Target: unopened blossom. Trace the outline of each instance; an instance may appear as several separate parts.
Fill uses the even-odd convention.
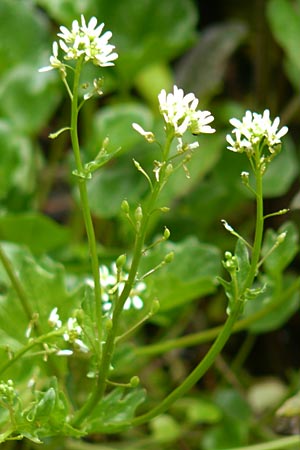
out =
[[[234,127],[232,133],[234,137],[228,134],[226,139],[229,144],[228,149],[238,152],[243,152],[245,151],[249,153],[253,152],[256,145],[266,145],[271,153],[276,152],[281,143],[281,138],[288,132],[288,128],[284,125],[280,130],[279,127],[280,120],[277,116],[272,123],[270,117],[270,112],[267,108],[262,114],[254,113],[248,110],[245,114],[241,121],[235,118],[231,118],[230,122]]]
[[[214,119],[214,118],[209,111],[196,110],[199,102],[193,93],[189,93],[185,95],[183,90],[174,85],[173,93],[166,93],[165,89],[163,89],[158,96],[159,104],[159,109],[164,118],[164,120],[167,126],[173,128],[174,133],[177,137],[181,137],[188,130],[193,134],[197,135],[201,133],[214,133],[216,130],[209,125]]]

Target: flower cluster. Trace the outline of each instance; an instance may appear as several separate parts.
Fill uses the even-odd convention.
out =
[[[93,16],[87,24],[83,15],[81,15],[81,25],[76,19],[72,23],[71,31],[64,26],[60,26],[60,31],[57,36],[59,37],[59,45],[62,51],[65,53],[64,58],[66,60],[77,60],[82,57],[86,61],[91,61],[96,65],[103,67],[115,65],[113,61],[118,58],[118,54],[112,50],[116,47],[108,43],[108,42],[112,35],[111,31],[107,31],[101,36],[102,31],[104,27],[104,22],[97,26],[97,19]],[[39,70],[42,72],[57,69],[61,70],[65,75],[66,71],[65,66],[58,58],[58,46],[57,42],[53,42],[53,54],[50,58],[50,65]]]
[[[171,135],[177,137],[178,141],[177,150],[181,154],[191,150],[192,151],[199,146],[198,141],[190,143],[183,143],[182,137],[188,130],[194,135],[198,135],[202,133],[214,133],[216,130],[209,125],[214,119],[214,118],[209,111],[205,111],[197,110],[198,100],[192,92],[185,95],[183,90],[174,85],[173,92],[167,94],[164,88],[162,89],[158,96],[159,110],[164,119],[165,125],[165,130],[167,134],[171,133]],[[133,123],[132,127],[150,143],[155,142],[155,135],[150,131],[146,131],[138,123]]]
[[[2,407],[6,407],[14,404],[15,398],[16,398],[16,394],[14,386],[14,382],[10,379],[7,381],[0,381],[0,404]]]
[[[78,323],[76,318],[69,317],[67,324],[67,329],[63,336],[65,341],[69,342],[74,346],[76,350],[86,353],[89,351],[88,347],[86,346],[80,338],[82,335],[83,331],[81,327]]]
[[[88,348],[80,338],[82,337],[83,331],[81,327],[78,323],[76,318],[70,317],[67,322],[64,333],[63,332],[63,337],[65,341],[71,343],[75,349],[84,353],[86,353],[90,350]],[[54,307],[51,312],[48,319],[48,324],[53,328],[57,330],[62,328],[62,322],[59,316],[57,307]],[[69,355],[73,353],[72,351],[68,350],[61,350],[56,353],[58,355]]]
[[[117,269],[116,264],[113,264],[109,267],[102,265],[100,267],[100,272],[102,291],[103,312],[108,313],[112,310],[112,307],[115,296],[121,294],[125,284],[126,273],[120,274]],[[142,300],[141,295],[146,289],[146,284],[142,282],[138,282],[131,291],[129,296],[126,301],[124,305],[124,310],[128,310],[131,308],[142,309],[144,305]],[[86,279],[87,283],[93,287],[94,283],[92,279]]]
[[[192,92],[185,95],[183,90],[174,85],[173,93],[166,93],[165,89],[162,90],[158,96],[159,104],[159,109],[164,118],[166,125],[172,128],[177,137],[182,137],[184,133],[188,130],[195,135],[202,133],[214,133],[216,130],[209,125],[214,119],[214,118],[209,111],[201,111],[196,109],[198,105],[198,100]]]
[[[280,121],[279,117],[276,117],[273,123],[270,118],[270,112],[267,108],[262,115],[248,110],[245,114],[241,121],[235,118],[230,120],[231,125],[235,127],[232,132],[235,136],[227,135],[226,139],[229,144],[228,149],[235,152],[245,152],[251,156],[254,152],[256,146],[267,146],[271,154],[276,153],[281,144],[281,138],[287,133],[288,129],[285,125],[280,129],[278,129]]]

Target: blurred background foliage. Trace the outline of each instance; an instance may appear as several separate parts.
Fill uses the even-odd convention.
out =
[[[162,133],[157,107],[157,95],[162,88],[171,89],[174,83],[200,98],[200,109],[209,109],[215,117],[216,135],[199,138],[200,147],[189,164],[190,180],[180,170],[173,175],[161,198],[161,205],[172,207],[169,212],[152,220],[148,238],[150,243],[166,224],[171,231],[171,241],[151,252],[143,262],[143,272],[161,260],[166,251],[174,250],[178,260],[149,278],[147,299],[159,296],[162,308],[154,320],[138,334],[135,344],[149,344],[196,332],[221,324],[224,320],[226,300],[214,281],[221,272],[221,253],[234,247],[235,239],[225,231],[220,222],[224,218],[244,236],[251,239],[255,203],[240,181],[240,172],[248,169],[245,157],[227,152],[225,139],[231,117],[241,118],[247,108],[259,112],[268,107],[274,119],[278,114],[290,130],[280,155],[274,160],[265,178],[266,214],[290,206],[289,214],[268,219],[267,226],[270,230],[265,245],[272,241],[272,229],[288,228],[290,238],[286,243],[284,261],[275,255],[265,274],[273,282],[262,302],[272,301],[283,268],[289,267],[287,276],[280,282],[283,290],[296,276],[299,263],[297,241],[300,217],[299,165],[300,59],[300,0],[211,1],[168,0],[0,0],[0,239],[7,242],[7,249],[25,281],[31,275],[31,284],[41,283],[41,276],[63,277],[68,288],[76,290],[89,269],[88,255],[79,203],[71,174],[73,164],[67,132],[55,140],[48,140],[48,134],[68,125],[69,104],[63,85],[56,72],[39,73],[38,68],[47,65],[52,43],[61,24],[68,26],[83,13],[87,19],[94,14],[113,34],[112,42],[120,55],[115,67],[89,69],[84,76],[91,82],[95,76],[104,76],[104,95],[87,103],[81,112],[80,133],[83,157],[86,162],[96,157],[104,137],[109,136],[109,152],[121,148],[118,156],[93,176],[88,188],[101,261],[108,264],[117,256],[130,248],[133,236],[130,227],[120,212],[120,204],[125,197],[133,208],[142,203],[147,193],[147,183],[131,162],[135,158],[149,173],[158,154],[156,148],[144,142],[130,125],[136,121],[146,129]],[[178,401],[169,413],[154,420],[149,427],[125,433],[121,437],[92,436],[89,443],[65,442],[66,449],[119,449],[123,448],[192,449],[215,450],[271,438],[277,430],[273,412],[284,398],[299,389],[299,300],[297,291],[288,302],[269,316],[233,338],[224,355],[189,397]],[[206,350],[205,346],[193,347],[158,353],[153,363],[144,370],[143,346],[138,359],[131,348],[124,347],[117,355],[121,374],[139,370],[153,402],[162,397],[181,381]],[[43,308],[49,312],[57,303],[50,294],[56,295],[55,286],[48,286]],[[5,340],[9,335],[18,341],[18,322],[12,327],[2,328],[0,339]],[[282,433],[299,432],[299,424],[286,421]],[[245,312],[245,317],[262,307],[257,300]],[[1,270],[0,276],[2,285],[8,282]],[[52,441],[50,448],[63,448]],[[81,367],[72,367],[73,375]]]

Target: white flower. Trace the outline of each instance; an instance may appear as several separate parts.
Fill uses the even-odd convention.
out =
[[[210,123],[214,120],[214,118],[209,111],[192,111],[189,113],[190,117],[190,125],[189,127],[192,134],[196,135],[202,133],[208,133],[210,134],[215,132],[215,129],[208,125]]]
[[[58,33],[60,47],[65,53],[64,59],[69,60],[76,60],[83,56],[85,61],[91,60],[94,64],[103,67],[115,65],[113,61],[118,58],[118,54],[112,50],[116,47],[108,43],[108,42],[112,35],[111,31],[107,31],[101,36],[104,25],[104,22],[97,26],[97,19],[92,17],[87,26],[84,17],[85,16],[81,15],[81,24],[76,20],[73,21],[71,30],[63,26],[60,27],[60,33]]]
[[[103,265],[100,266],[100,271],[101,281],[102,287],[107,288],[112,288],[117,283],[116,270],[115,266],[112,266],[112,270],[110,272],[107,266]]]
[[[159,104],[159,109],[164,118],[166,124],[173,128],[174,132],[177,137],[181,137],[188,130],[194,134],[207,133],[211,133],[215,132],[215,129],[211,128],[209,124],[214,120],[214,118],[209,111],[202,111],[196,110],[199,101],[192,92],[185,95],[183,90],[174,85],[173,93],[166,93],[165,89],[163,89],[158,96]]]
[[[73,351],[68,349],[64,349],[62,350],[58,350],[55,354],[58,356],[71,356],[73,353]]]
[[[235,132],[235,141],[233,138],[229,133],[226,137],[227,142],[230,144],[227,148],[232,151],[235,152],[241,152],[245,151],[245,152],[249,151],[251,153],[253,149],[252,146],[251,142],[246,139],[241,139],[241,133],[238,129]]]
[[[89,351],[89,349],[84,343],[81,339],[75,339],[73,343],[75,350],[77,350],[83,353],[88,353]]]
[[[80,325],[78,323],[76,318],[69,317],[67,324],[67,330],[63,335],[64,340],[70,342],[70,343],[74,343],[82,334],[82,329]]]
[[[145,131],[140,125],[136,123],[132,123],[132,128],[144,137],[149,143],[153,143],[155,141],[155,137],[153,133],[150,131]]]
[[[135,285],[130,294],[130,296],[126,301],[124,305],[124,310],[128,310],[132,307],[138,310],[143,308],[144,304],[143,305],[143,301],[140,296],[145,290],[146,289],[146,285],[144,282],[140,282]]]
[[[51,70],[56,69],[60,70],[63,75],[66,76],[66,70],[65,66],[58,58],[58,45],[56,41],[54,41],[52,47],[53,53],[54,54],[50,56],[50,66],[46,66],[39,69],[39,72],[46,72]]]
[[[56,307],[54,308],[53,308],[49,316],[48,320],[48,324],[52,327],[57,329],[61,328],[62,324],[62,322],[59,317],[58,312],[57,314],[58,308]]]
[[[248,110],[245,114],[241,121],[235,118],[230,119],[230,124],[235,127],[232,132],[235,136],[235,140],[231,135],[227,135],[227,140],[230,145],[228,149],[238,152],[253,152],[256,145],[261,144],[266,145],[271,153],[275,153],[277,148],[281,143],[281,138],[288,132],[288,128],[285,126],[278,130],[280,120],[277,116],[272,123],[270,116],[270,112],[267,108],[262,114],[254,113]]]

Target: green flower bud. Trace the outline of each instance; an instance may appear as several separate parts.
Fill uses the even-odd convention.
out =
[[[170,208],[168,207],[163,207],[159,208],[160,211],[164,213],[171,211],[170,210]]]
[[[126,256],[127,255],[123,254],[119,256],[116,261],[116,266],[118,270],[122,269],[126,263]]]
[[[166,226],[164,232],[163,236],[164,240],[167,240],[170,236],[170,231]]]
[[[165,256],[164,261],[167,264],[172,262],[174,258],[174,253],[173,251],[169,253]]]
[[[133,376],[130,380],[130,386],[133,388],[137,387],[140,383],[140,380],[138,376]]]
[[[135,218],[137,223],[141,223],[141,222],[143,218],[143,214],[142,207],[140,206],[138,206],[135,211]]]
[[[123,200],[121,204],[121,210],[126,214],[128,214],[130,210],[129,204],[127,200]]]

